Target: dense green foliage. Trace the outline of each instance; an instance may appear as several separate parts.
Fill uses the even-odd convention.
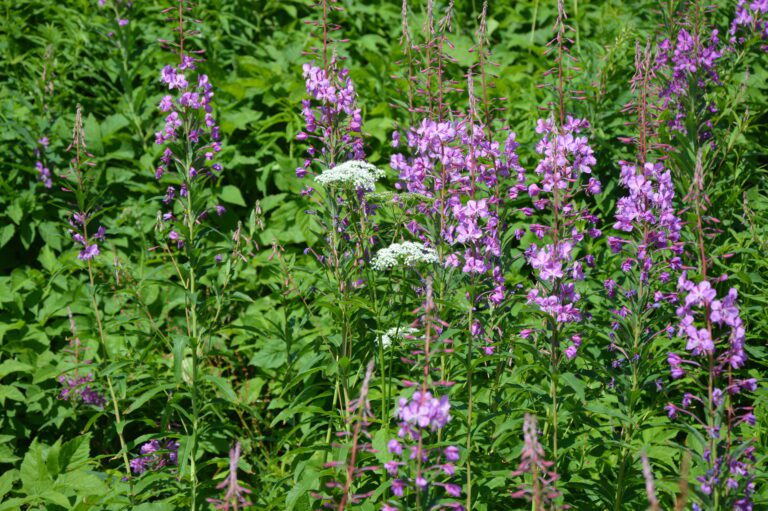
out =
[[[175,3],[151,0],[100,8],[95,0],[0,0],[0,141],[5,163],[0,185],[0,509],[206,509],[228,471],[231,445],[242,443],[239,477],[255,510],[305,510],[321,506],[313,496],[337,472],[325,462],[346,458],[344,402],[359,394],[369,359],[376,361],[370,384],[372,452],[365,463],[380,466],[391,459],[386,442],[396,434],[395,402],[406,394],[400,380],[420,381],[421,366],[408,362],[413,348],[401,339],[385,357],[379,339],[391,327],[411,324],[423,309],[422,276],[401,272],[378,277],[349,263],[340,279],[304,248],[323,253],[323,215],[306,214],[322,202],[301,195],[308,183],[295,177],[307,146],[295,137],[304,128],[300,107],[307,94],[301,67],[315,41],[306,22],[319,16],[305,0],[211,0],[194,7],[200,33],[192,38],[206,56],[199,66],[215,85],[214,113],[221,127],[223,178],[196,200],[226,206],[227,212],[207,223],[187,262],[171,260],[159,214],[166,189],[154,177],[163,149],[153,140],[165,121],[156,107],[167,90],[158,78],[162,67],[177,60],[157,40],[176,37],[162,10]],[[561,438],[557,462],[559,501],[579,510],[648,508],[640,453],[649,456],[662,509],[672,509],[683,480],[694,494],[705,442],[693,427],[669,419],[664,409],[676,390],[668,375],[667,351],[683,351],[684,340],[659,336],[647,349],[641,382],[631,386],[627,373],[610,366],[615,356],[608,351],[612,304],[602,291],[602,281],[616,274],[605,239],[588,241],[597,262],[595,277],[582,292],[595,318],[584,327],[581,355],[558,374],[560,400],[554,422]],[[763,377],[767,366],[768,192],[765,168],[768,163],[768,54],[756,47],[736,57],[712,94],[718,106],[713,129],[719,148],[701,154],[710,159],[707,215],[719,221],[706,239],[712,274],[728,274],[727,287],[738,287],[749,360],[741,375],[758,379],[752,398],[757,424],[737,429],[756,448],[754,509],[767,509],[768,395]],[[434,294],[448,324],[441,335],[455,339],[455,354],[440,354],[441,375],[458,383],[449,389],[453,418],[440,442],[460,445],[459,480],[471,459],[474,510],[527,509],[532,505],[511,496],[525,477],[513,474],[520,457],[524,414],[539,416],[542,443],[551,458],[550,358],[518,333],[543,321],[525,302],[525,290],[488,321],[498,332],[493,353],[474,352],[466,344],[472,321],[470,297],[475,285],[438,271]],[[623,106],[630,101],[636,42],[653,38],[674,22],[663,15],[676,10],[656,2],[567,2],[580,71],[571,87],[584,92],[577,111],[591,122],[589,135],[604,193],[592,201],[601,228],[610,231],[618,197],[618,161],[633,154],[618,138],[632,135]],[[333,17],[347,42],[335,46],[351,73],[362,109],[367,160],[389,171],[378,192],[392,191],[397,175],[389,167],[391,131],[416,123],[403,104],[402,62],[400,1],[345,1]],[[537,164],[535,122],[550,97],[539,85],[552,62],[544,53],[557,12],[556,1],[489,1],[488,30],[496,106],[517,137],[521,164],[530,170]],[[87,169],[89,195],[81,200],[109,233],[92,265],[81,260],[69,234],[73,195],[61,185],[73,177],[69,148],[79,104],[91,167]],[[446,73],[461,83],[473,63],[481,0],[456,0]],[[680,215],[687,226],[697,223],[697,212],[683,198],[693,186],[697,155],[694,141],[670,153]],[[125,479],[128,464],[151,439],[179,441],[178,464]],[[528,287],[532,277],[512,232],[524,226],[525,217],[508,215],[504,240],[507,288]],[[61,399],[61,377],[75,370],[94,373],[93,387],[107,398],[103,408]],[[379,510],[392,493],[384,469],[361,477],[360,490],[375,493],[357,507]],[[398,239],[402,210],[382,207],[379,237],[387,244]],[[736,5],[721,0],[710,20],[726,31]],[[38,179],[36,150],[60,181],[46,189]],[[423,2],[411,1],[411,28],[417,33],[425,18]],[[359,293],[341,288],[338,281],[362,275],[370,284]],[[190,302],[199,315],[200,335],[188,332]],[[193,266],[201,288],[190,291],[184,277]],[[475,382],[472,409],[464,398],[469,379]],[[685,229],[683,239],[695,246],[694,232]]]

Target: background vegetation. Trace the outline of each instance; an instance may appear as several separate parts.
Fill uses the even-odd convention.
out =
[[[210,0],[193,7],[200,33],[192,39],[206,54],[200,66],[215,86],[214,113],[221,127],[223,176],[206,197],[227,207],[200,250],[208,260],[225,253],[225,265],[208,264],[202,272],[206,353],[200,376],[192,371],[193,350],[183,338],[188,297],[164,251],[158,216],[166,190],[154,178],[162,148],[153,142],[164,121],[156,107],[167,90],[158,78],[163,67],[176,60],[157,40],[175,38],[163,10],[174,3],[151,0],[128,2],[0,0],[0,142],[5,162],[0,185],[0,509],[117,509],[158,510],[212,506],[229,466],[228,452],[235,442],[242,443],[239,478],[254,509],[315,509],[321,505],[311,492],[321,491],[333,472],[325,463],[345,452],[331,432],[345,427],[333,385],[341,374],[353,395],[358,394],[369,358],[378,356],[378,339],[387,329],[370,305],[350,299],[346,313],[354,317],[355,355],[339,359],[328,346],[340,345],[337,303],[320,264],[305,248],[321,246],[323,235],[294,169],[303,161],[306,144],[295,137],[303,128],[300,106],[307,94],[301,68],[314,41],[307,22],[319,16],[304,0]],[[744,373],[760,382],[753,396],[756,424],[747,432],[756,449],[754,509],[768,508],[764,463],[768,441],[765,389],[768,257],[768,206],[765,166],[768,161],[768,110],[766,53],[757,48],[734,65],[718,87],[717,137],[729,148],[707,185],[711,216],[720,221],[707,242],[715,272],[729,275],[728,286],[738,287],[750,359]],[[621,510],[648,507],[640,453],[650,457],[662,509],[671,509],[685,471],[688,431],[669,420],[664,409],[668,395],[653,390],[656,379],[667,381],[666,351],[682,349],[678,337],[655,347],[657,364],[646,371],[642,426],[627,445],[621,429],[631,420],[621,399],[609,390],[613,377],[604,320],[597,319],[593,330],[584,331],[585,355],[561,377],[563,441],[558,462],[560,500],[577,510],[614,509],[622,452],[630,452]],[[630,154],[617,137],[627,136],[625,105],[631,98],[628,81],[634,72],[635,45],[665,30],[665,14],[677,10],[656,2],[574,1],[567,3],[580,70],[574,87],[584,91],[578,110],[591,121],[590,138],[605,193],[596,200],[596,213],[609,229],[619,195],[617,161]],[[530,504],[511,496],[523,479],[513,475],[520,455],[524,414],[530,410],[545,420],[549,384],[524,343],[517,343],[524,300],[508,308],[509,323],[495,354],[475,364],[480,379],[473,432],[475,510],[530,508]],[[367,160],[388,171],[387,189],[398,177],[388,166],[392,130],[412,125],[402,101],[402,65],[400,1],[343,1],[333,16],[347,42],[335,45],[355,84],[363,114]],[[553,63],[544,53],[558,9],[555,1],[489,2],[487,21],[497,103],[506,124],[517,132],[521,164],[535,167],[536,124],[549,93],[537,86]],[[39,180],[35,162],[42,161],[56,175],[70,175],[72,133],[79,104],[91,163],[90,200],[108,234],[90,279],[69,235],[72,198],[58,182],[48,189]],[[460,82],[477,55],[472,54],[482,1],[456,0],[446,71]],[[141,445],[153,439],[180,441],[179,464],[125,479],[125,460],[138,456]],[[61,378],[79,364],[93,366],[94,387],[108,399],[103,408],[61,399]],[[371,465],[387,461],[388,432],[397,431],[392,418],[380,415],[381,387],[370,390],[374,411]],[[376,475],[359,483],[374,494],[360,509],[379,509],[391,493],[385,476]],[[453,434],[463,448],[466,408],[458,385],[453,391]],[[720,1],[708,16],[725,33],[735,11],[732,2]],[[202,401],[199,430],[188,429],[191,392]],[[521,260],[506,277],[510,289],[531,279]],[[416,32],[425,19],[425,2],[412,1],[411,25]],[[390,304],[412,312],[422,301],[413,295]],[[679,202],[691,186],[691,175],[676,175]],[[192,504],[188,460],[192,460],[200,491]],[[459,294],[444,307],[462,312],[467,306]],[[588,299],[597,311],[608,302],[596,291]],[[394,354],[395,373],[407,379],[407,366]],[[596,254],[608,253],[604,242],[595,242]],[[703,473],[694,463],[690,481]],[[466,366],[453,375],[464,382]],[[75,337],[83,351],[72,353]]]

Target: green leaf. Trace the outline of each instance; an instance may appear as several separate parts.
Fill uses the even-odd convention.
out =
[[[59,455],[59,467],[61,473],[86,467],[88,465],[90,452],[89,448],[91,438],[90,434],[86,434],[74,438],[64,443],[61,447]]]
[[[251,365],[264,369],[273,369],[283,366],[287,361],[287,355],[284,344],[279,341],[271,341],[261,350],[254,354],[250,361]]]
[[[157,385],[153,386],[133,401],[130,405],[123,413],[127,415],[138,409],[158,393],[172,389],[176,386],[172,384],[166,384],[162,385]]]
[[[20,477],[22,484],[22,491],[28,495],[39,495],[46,491],[52,485],[53,481],[51,476],[48,471],[43,453],[44,446],[39,443],[34,439],[22,461],[20,469]]]
[[[16,387],[11,385],[0,385],[0,405],[5,405],[5,400],[8,399],[21,402],[25,401],[25,398],[21,391]]]
[[[15,226],[11,223],[9,223],[0,228],[0,248],[6,245],[13,236],[15,232]]]
[[[569,372],[561,374],[560,377],[569,387],[575,391],[581,401],[585,401],[585,384],[580,380],[574,374]]]
[[[233,204],[240,206],[247,206],[240,191],[238,188],[232,185],[227,185],[222,188],[220,195],[221,200],[228,203]]]
[[[187,336],[180,335],[175,337],[173,347],[174,375],[176,383],[178,384],[182,383],[183,379],[182,371],[183,369],[183,363],[185,352],[187,345]]]
[[[58,259],[54,253],[50,246],[47,245],[42,248],[38,257],[38,260],[45,269],[50,273],[54,273],[60,266]]]
[[[20,362],[15,359],[9,359],[4,361],[0,365],[0,379],[12,373],[17,372],[22,372],[29,373],[34,369],[31,365]]]
[[[238,398],[231,385],[226,379],[220,376],[210,375],[206,375],[205,379],[210,382],[213,383],[227,401],[234,403],[238,401]]]
[[[13,483],[19,478],[18,471],[14,470],[7,470],[0,478],[0,502],[3,497],[11,491]]]

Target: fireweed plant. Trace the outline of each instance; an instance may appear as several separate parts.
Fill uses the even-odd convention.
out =
[[[536,220],[528,228],[536,240],[524,246],[524,257],[532,269],[535,281],[528,291],[526,301],[541,312],[541,322],[520,332],[521,337],[532,340],[547,361],[551,401],[548,411],[548,428],[544,433],[551,438],[552,460],[557,471],[559,434],[558,401],[559,375],[578,355],[583,339],[580,325],[590,319],[590,313],[584,310],[579,284],[594,265],[594,255],[588,254],[586,240],[602,237],[597,217],[590,213],[586,200],[602,193],[602,184],[592,173],[596,158],[585,134],[590,126],[589,121],[575,117],[568,112],[569,103],[581,95],[568,87],[574,78],[576,60],[570,51],[572,28],[568,25],[563,3],[558,1],[558,13],[554,28],[555,35],[547,50],[555,65],[547,72],[553,97],[548,106],[549,117],[537,120],[536,133],[542,136],[535,149],[542,156],[535,168],[535,177],[528,182],[525,190],[532,203],[521,210],[523,214]]]
[[[405,132],[395,131],[392,137],[392,147],[407,149],[409,153],[398,152],[391,157],[390,166],[398,172],[397,191],[423,198],[405,211],[408,218],[406,229],[440,253],[442,270],[435,275],[436,311],[438,317],[465,332],[461,344],[455,347],[458,357],[463,352],[465,387],[469,399],[466,417],[466,506],[471,508],[472,496],[471,457],[474,415],[473,374],[478,358],[493,355],[501,331],[495,323],[495,312],[506,297],[505,277],[501,264],[502,244],[500,212],[510,180],[520,182],[523,170],[518,161],[516,135],[507,128],[494,126],[488,90],[491,86],[484,67],[489,58],[486,37],[486,5],[481,12],[472,50],[479,61],[467,73],[465,91],[458,87],[459,80],[451,79],[448,69],[455,61],[444,52],[452,46],[449,38],[453,14],[450,4],[442,16],[437,16],[432,2],[428,2],[423,32],[424,44],[415,45],[407,22],[408,6],[404,1],[402,38],[409,117],[414,125]],[[446,298],[457,293],[465,296],[464,315],[453,318],[441,310]],[[459,375],[450,373],[451,365],[443,354],[441,358],[441,378],[447,382]],[[449,97],[466,102],[467,108],[462,112],[450,106]],[[414,68],[424,68],[421,79],[414,76]],[[478,69],[478,77],[474,76],[473,69]],[[444,353],[455,353],[453,348]]]
[[[99,195],[92,192],[98,182],[93,171],[95,163],[90,161],[94,156],[88,152],[81,110],[78,106],[75,116],[71,143],[67,149],[72,156],[68,169],[61,177],[61,189],[68,196],[65,200],[70,206],[68,233],[77,252],[77,257],[88,274],[88,289],[91,309],[90,313],[95,323],[98,340],[98,351],[101,363],[108,368],[113,354],[108,351],[107,335],[96,279],[96,262],[101,252],[99,245],[106,240],[106,228],[98,222],[98,218],[103,212],[100,208]],[[65,399],[75,397],[82,401],[102,408],[106,406],[107,399],[101,396],[93,387],[98,388],[92,373],[78,378],[78,369],[76,364],[73,376],[64,375],[59,379],[63,387],[60,397]],[[116,431],[120,442],[120,453],[124,466],[124,477],[130,479],[131,474],[128,456],[128,448],[123,432],[124,424],[110,370],[106,370],[104,375]],[[75,333],[74,321],[72,322],[73,348],[78,351],[80,342]],[[77,363],[78,355],[74,357]]]
[[[725,133],[723,117],[717,115],[721,110],[738,111],[744,109],[738,96],[724,103],[719,95],[707,91],[724,87],[728,79],[745,71],[738,69],[751,45],[760,42],[762,26],[758,20],[754,25],[746,21],[752,14],[758,18],[763,9],[760,3],[750,4],[751,14],[740,3],[730,30],[732,36],[742,27],[757,30],[759,37],[732,38],[727,42],[720,42],[718,29],[712,26],[710,12],[693,3],[684,14],[688,27],[679,29],[676,44],[663,40],[658,66],[662,73],[663,99],[678,96],[677,113],[667,112],[671,144],[679,148],[679,153],[669,159],[680,177],[679,181],[688,185],[683,201],[688,224],[683,271],[677,278],[676,309],[677,321],[671,334],[684,345],[669,352],[668,361],[672,381],[685,381],[689,386],[673,398],[665,407],[670,419],[690,419],[693,448],[701,462],[693,505],[694,509],[752,509],[754,449],[750,444],[750,427],[756,422],[749,394],[757,388],[757,380],[742,375],[748,357],[745,349],[746,328],[741,317],[737,288],[719,290],[728,279],[727,273],[715,275],[715,261],[729,254],[718,255],[713,249],[722,232],[719,220],[709,213],[712,202],[708,189],[713,177],[730,158],[733,147],[732,137]],[[748,113],[743,113],[739,130],[744,130],[749,121]],[[670,105],[665,101],[662,106],[668,109]]]
[[[165,91],[156,107],[164,119],[164,127],[155,134],[155,143],[163,150],[155,171],[155,178],[165,187],[155,231],[165,259],[175,274],[178,284],[184,291],[184,330],[173,336],[174,373],[181,388],[173,397],[185,435],[182,439],[180,453],[176,459],[177,443],[168,443],[167,450],[175,452],[172,461],[179,463],[179,475],[189,481],[190,509],[198,509],[199,488],[198,460],[202,452],[201,447],[208,430],[206,418],[210,413],[211,392],[218,381],[207,370],[211,350],[223,317],[222,312],[229,301],[228,287],[238,266],[246,257],[239,249],[246,241],[240,227],[231,235],[231,242],[216,227],[217,219],[226,213],[226,208],[217,202],[215,190],[224,169],[217,156],[222,149],[220,130],[214,116],[213,106],[214,90],[210,78],[198,68],[202,65],[204,51],[194,47],[201,32],[192,27],[201,22],[193,18],[195,5],[181,0],[176,5],[163,10],[176,35],[175,40],[160,40],[176,59],[175,63],[164,65],[159,74],[159,83]]]
[[[658,140],[659,114],[662,110],[656,78],[651,43],[643,45],[637,42],[635,53],[635,73],[630,82],[633,98],[624,109],[630,118],[628,126],[633,128],[629,136],[621,138],[634,150],[634,162],[618,161],[619,184],[626,195],[618,199],[612,227],[607,243],[612,255],[613,275],[604,280],[605,297],[617,306],[611,310],[611,322],[608,331],[608,349],[613,355],[611,362],[611,385],[616,388],[627,422],[620,430],[617,481],[613,509],[621,509],[624,504],[625,485],[632,464],[628,458],[629,450],[640,424],[636,416],[636,410],[647,392],[657,393],[663,385],[661,380],[651,378],[659,369],[664,353],[657,349],[653,341],[658,336],[664,336],[671,332],[673,305],[677,297],[673,287],[674,278],[680,270],[683,245],[679,237],[683,225],[675,210],[675,192],[671,172],[663,166],[664,146]]]

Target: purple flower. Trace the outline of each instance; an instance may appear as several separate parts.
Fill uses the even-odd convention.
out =
[[[439,399],[433,398],[430,392],[416,391],[410,399],[402,398],[399,400],[398,417],[409,426],[413,426],[423,429],[428,428],[434,431],[442,428],[450,419],[450,404],[447,396],[443,396]]]
[[[179,445],[177,441],[172,440],[162,441],[156,439],[145,443],[140,448],[140,456],[131,460],[130,465],[133,472],[138,475],[148,471],[154,471],[159,470],[166,466],[178,464],[178,458],[177,454]]]
[[[100,253],[98,245],[94,244],[85,244],[83,249],[79,252],[78,257],[80,260],[87,261],[92,259]]]

